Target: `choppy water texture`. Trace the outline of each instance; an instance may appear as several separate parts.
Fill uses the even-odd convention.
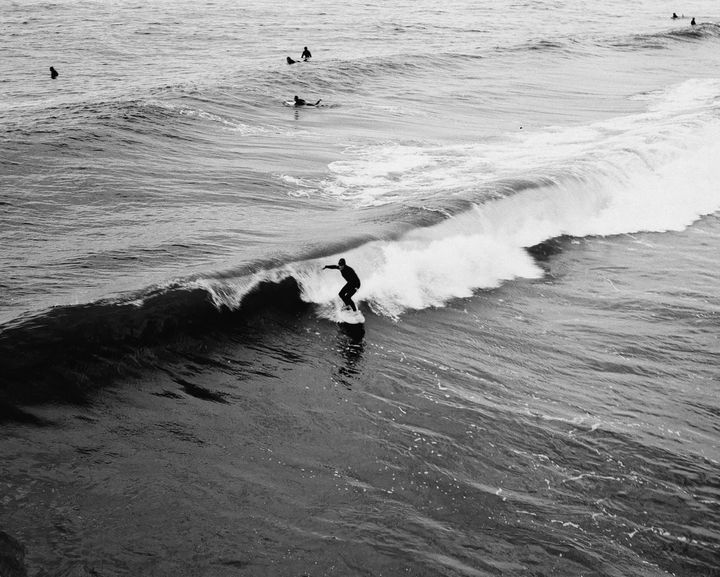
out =
[[[719,576],[720,572],[719,284],[720,210],[720,13],[706,0],[679,7],[653,2],[430,2],[270,4],[264,2],[100,1],[6,2],[0,26],[0,422],[0,573],[54,576],[73,571],[105,576],[380,576]],[[344,256],[363,280],[356,298],[367,319],[363,327],[335,323],[340,274],[321,267]],[[294,94],[322,104],[315,109],[286,106]],[[287,66],[306,45],[312,60]]]

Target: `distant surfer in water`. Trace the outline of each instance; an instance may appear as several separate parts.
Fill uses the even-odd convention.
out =
[[[690,23],[691,26],[695,26],[696,24],[695,18],[693,17]]]
[[[353,311],[357,311],[356,306],[351,298],[360,287],[361,285],[359,278],[353,269],[346,265],[345,259],[341,258],[338,263],[338,265],[327,265],[322,268],[324,269],[339,269],[346,283],[339,293],[341,299],[347,307],[351,308]]]
[[[312,57],[312,56],[310,52],[307,47],[308,46],[305,46],[301,56],[302,60],[307,61]]]
[[[56,79],[58,76],[59,74],[51,65],[50,69],[51,79]]]
[[[317,102],[313,103],[309,103],[305,100],[295,95],[294,98],[294,106],[298,107],[303,106],[318,106],[322,99],[318,99]]]
[[[297,61],[288,56],[286,59],[288,65],[291,65],[299,61]]]
[[[674,19],[678,19],[679,18],[677,14],[674,12],[672,16],[673,21]]]

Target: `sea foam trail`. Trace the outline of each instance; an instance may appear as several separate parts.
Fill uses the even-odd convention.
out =
[[[648,102],[644,112],[579,126],[521,130],[499,137],[461,144],[411,143],[399,142],[349,148],[344,153],[345,159],[330,163],[327,175],[320,179],[294,179],[299,195],[318,195],[338,199],[356,207],[432,202],[436,205],[455,197],[483,202],[510,193],[498,186],[501,180],[525,178],[538,183],[543,174],[555,179],[575,175],[586,178],[618,176],[626,181],[637,170],[641,179],[645,178],[645,162],[654,171],[670,164],[681,173],[695,168],[687,160],[679,159],[688,151],[710,154],[714,151],[713,142],[717,142],[720,83],[716,80],[689,80],[662,92],[639,95],[634,99]]]
[[[516,278],[537,278],[543,274],[525,249],[563,235],[579,237],[682,230],[703,215],[720,210],[720,163],[719,82],[698,80],[684,83],[660,94],[644,96],[652,102],[645,113],[610,120],[584,127],[547,130],[519,137],[515,147],[485,148],[483,159],[467,161],[495,167],[494,176],[522,176],[522,186],[508,187],[507,180],[495,180],[495,199],[476,203],[471,210],[430,227],[417,229],[397,239],[375,241],[324,259],[292,263],[236,282],[225,278],[222,288],[205,283],[217,305],[239,307],[248,291],[263,281],[277,282],[290,276],[297,281],[304,301],[317,304],[322,317],[343,281],[321,267],[344,256],[364,282],[355,299],[366,304],[376,313],[396,318],[406,310],[441,306],[452,299],[471,296],[475,290],[492,288]],[[425,163],[425,179],[430,171],[437,170],[440,181],[449,177],[436,163]],[[417,163],[408,162],[404,155],[401,165],[410,169],[409,179],[416,178]]]

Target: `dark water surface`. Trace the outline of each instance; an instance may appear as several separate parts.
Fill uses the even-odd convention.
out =
[[[207,335],[180,339],[155,352],[138,350],[136,371],[73,406],[34,408],[43,426],[6,425],[3,451],[12,467],[3,477],[5,520],[23,542],[33,542],[27,559],[35,566],[59,566],[84,561],[102,574],[191,575],[439,575],[555,574],[560,575],[712,575],[716,573],[718,518],[717,372],[717,301],[702,298],[717,281],[717,274],[695,269],[673,279],[658,266],[703,239],[710,259],[718,241],[720,221],[713,216],[680,235],[647,235],[555,243],[542,280],[511,284],[438,309],[407,314],[400,323],[369,315],[364,335],[315,317],[309,309],[277,311]]]
[[[719,282],[720,20],[713,2],[694,2],[676,22],[657,3],[506,2],[485,7],[466,2],[267,6],[262,3],[68,2],[13,2],[3,9],[0,68],[0,408],[0,571],[11,574],[7,560],[24,547],[26,575],[259,576],[720,576]],[[340,275],[321,267],[344,256],[363,280],[356,298],[367,319],[363,327],[336,324]],[[295,94],[324,101],[320,108],[296,109],[283,104]],[[284,64],[307,44],[314,54],[310,63]]]

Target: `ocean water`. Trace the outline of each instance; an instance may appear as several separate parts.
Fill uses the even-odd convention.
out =
[[[687,3],[558,0],[326,2],[277,5],[267,2],[21,0],[0,7],[0,576],[122,576],[706,576],[720,576],[720,14],[714,1]],[[363,280],[355,299],[367,319],[363,326],[336,323],[342,276],[324,268],[343,256]],[[286,106],[295,94],[322,105],[310,108]],[[306,45],[314,57],[289,66]]]

